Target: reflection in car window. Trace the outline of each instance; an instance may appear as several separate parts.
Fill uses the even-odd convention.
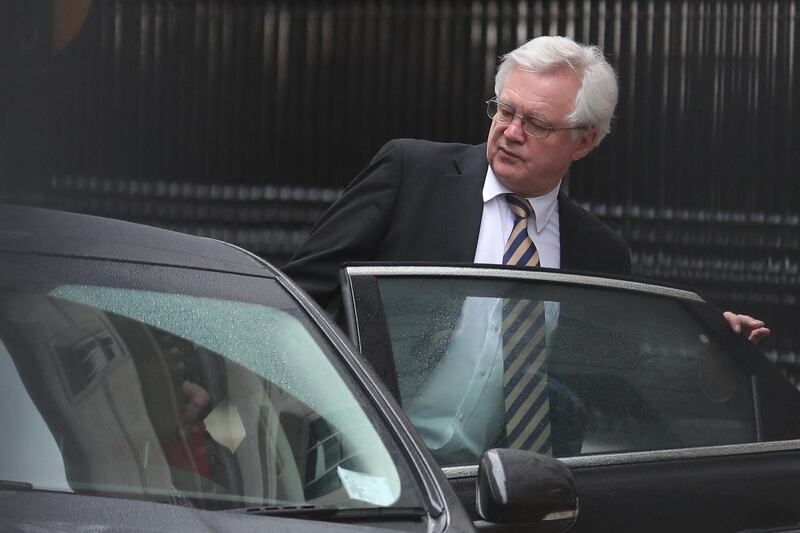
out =
[[[403,406],[441,465],[476,464],[483,450],[508,444],[504,386],[510,380],[508,372],[504,379],[503,338],[504,305],[542,304],[546,321],[542,332],[546,353],[546,364],[527,373],[544,374],[549,404],[548,412],[553,454],[560,457],[603,453],[638,451],[751,442],[756,439],[753,393],[749,378],[719,346],[678,300],[653,295],[597,288],[524,282],[437,278],[379,278],[379,285],[395,358]]]
[[[70,491],[139,496],[156,499],[183,498],[214,508],[259,505],[320,505],[346,508],[394,505],[400,496],[400,480],[396,466],[364,411],[303,323],[284,310],[260,304],[125,288],[64,283],[46,290],[0,290],[0,328],[7,351],[0,351],[3,367],[18,368],[20,373],[4,373],[0,380],[4,400],[15,390],[17,405],[28,404],[23,421],[3,409],[4,457],[10,461],[9,450],[15,450],[13,470],[4,459],[0,478],[32,483],[38,489],[64,490],[65,479]],[[26,447],[32,426],[52,444]],[[52,473],[33,472],[18,465],[52,464]]]

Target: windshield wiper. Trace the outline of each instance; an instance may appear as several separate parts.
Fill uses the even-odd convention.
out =
[[[230,510],[230,511],[262,516],[271,516],[291,518],[301,518],[310,520],[331,521],[367,520],[382,519],[413,518],[428,515],[424,508],[418,507],[386,507],[364,508],[339,508],[327,506],[321,507],[310,505],[302,505],[300,506],[272,506],[250,507]]]
[[[0,490],[8,490],[27,491],[34,490],[34,486],[32,483],[19,481],[5,480],[0,479]]]
[[[178,489],[173,485],[170,485],[169,490],[168,499],[163,503],[167,503],[183,507],[193,508],[195,507],[192,503],[190,499],[185,496],[183,492]]]

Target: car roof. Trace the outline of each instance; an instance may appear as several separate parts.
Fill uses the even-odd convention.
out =
[[[228,271],[254,275],[274,277],[274,268],[261,262],[257,258],[242,250],[221,241],[130,222],[82,214],[24,206],[0,205],[0,252],[17,252],[102,259],[118,261],[152,263],[194,268]]]

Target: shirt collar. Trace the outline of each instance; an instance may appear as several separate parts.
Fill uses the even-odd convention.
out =
[[[527,197],[535,213],[536,229],[537,233],[541,233],[549,221],[557,206],[557,197],[560,189],[561,181],[559,181],[558,185],[546,194],[538,197]],[[505,194],[511,194],[513,193],[500,182],[489,165],[487,172],[482,192],[484,204],[498,196]]]

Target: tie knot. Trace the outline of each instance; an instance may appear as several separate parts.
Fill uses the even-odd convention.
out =
[[[507,194],[505,197],[509,207],[516,219],[525,219],[529,218],[532,212],[532,207],[530,203],[526,198],[511,194]]]

